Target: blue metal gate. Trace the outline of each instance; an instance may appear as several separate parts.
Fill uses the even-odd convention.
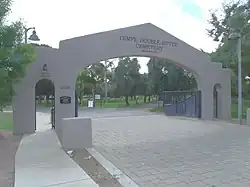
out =
[[[188,117],[201,118],[201,91],[165,91],[160,95],[159,100],[163,101],[164,113],[168,116],[184,116]]]

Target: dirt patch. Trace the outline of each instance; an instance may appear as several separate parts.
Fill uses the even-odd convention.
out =
[[[0,179],[0,186],[3,187],[12,187],[14,186],[15,174],[14,176],[15,168],[15,155],[20,142],[22,137],[20,136],[13,136],[11,132],[7,132],[1,131],[0,134]]]
[[[122,185],[117,180],[119,176],[112,176],[97,160],[90,155],[88,151],[84,150],[76,150],[72,152],[71,157],[92,179],[101,187],[122,187]]]

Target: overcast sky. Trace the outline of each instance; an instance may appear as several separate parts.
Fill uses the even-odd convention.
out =
[[[59,41],[65,39],[103,31],[150,22],[197,48],[210,52],[215,49],[216,44],[207,35],[205,30],[209,27],[207,21],[209,17],[209,9],[218,9],[223,1],[223,0],[143,0],[69,0],[14,0],[12,11],[9,19],[14,20],[21,18],[24,20],[27,26],[31,27],[35,26],[37,33],[41,39],[41,43],[50,45],[54,47],[58,47]]]

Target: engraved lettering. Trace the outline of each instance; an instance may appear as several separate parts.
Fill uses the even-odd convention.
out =
[[[160,40],[159,39],[143,38],[137,38],[133,36],[120,36],[120,40],[126,42],[131,42],[135,44],[135,47],[139,49],[143,52],[158,53],[162,52],[164,48],[170,48],[177,47],[177,43],[176,42]]]

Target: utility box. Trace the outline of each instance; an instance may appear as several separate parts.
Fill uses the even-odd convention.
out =
[[[91,118],[86,118],[78,117],[76,118],[63,118],[61,122],[61,130],[60,139],[62,147],[66,150],[77,149],[93,148],[92,141],[92,129]]]

